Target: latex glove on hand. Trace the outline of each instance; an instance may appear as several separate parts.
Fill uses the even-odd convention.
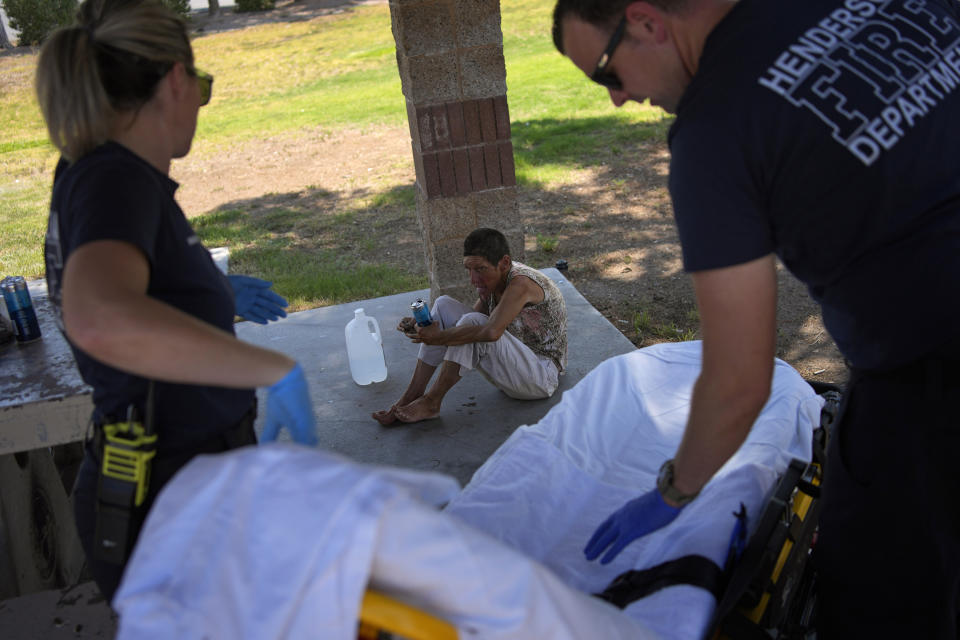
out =
[[[315,431],[315,419],[306,380],[301,366],[297,363],[282,379],[267,388],[268,392],[265,423],[260,442],[271,442],[276,440],[281,428],[286,427],[295,442],[302,445],[315,446],[317,442]]]
[[[289,305],[286,300],[271,290],[272,283],[258,278],[241,275],[228,275],[227,277],[234,291],[236,314],[250,321],[260,324],[266,324],[270,321],[286,316],[285,308]]]
[[[657,488],[628,502],[604,521],[596,530],[585,547],[584,551],[587,561],[593,561],[606,549],[610,547],[600,562],[604,565],[609,563],[628,545],[635,540],[667,525],[678,516],[683,507],[674,507],[666,503]]]

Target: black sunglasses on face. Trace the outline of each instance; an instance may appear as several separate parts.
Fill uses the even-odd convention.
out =
[[[598,60],[595,70],[590,76],[591,80],[611,90],[622,90],[623,86],[621,81],[618,76],[614,73],[606,71],[614,52],[620,43],[624,33],[627,22],[626,16],[624,16],[613,33],[603,53]]]
[[[212,95],[212,90],[213,76],[198,69],[193,69],[191,73],[196,79],[200,90],[200,106],[205,106],[210,102]]]

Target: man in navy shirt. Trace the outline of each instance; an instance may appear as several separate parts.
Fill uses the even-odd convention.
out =
[[[805,283],[822,308],[825,324],[852,368],[843,420],[831,443],[816,560],[820,578],[820,637],[956,637],[960,580],[959,421],[952,400],[960,395],[960,343],[954,332],[960,321],[960,14],[955,0],[816,0],[786,3],[761,0],[655,0],[647,1],[558,0],[554,18],[554,43],[589,77],[607,88],[614,105],[647,100],[677,116],[668,136],[671,152],[670,188],[687,271],[691,271],[703,328],[703,369],[695,387],[688,426],[675,458],[663,466],[657,489],[628,503],[600,526],[586,547],[587,558],[608,562],[634,539],[670,523],[742,443],[769,394],[776,338],[776,256]]]

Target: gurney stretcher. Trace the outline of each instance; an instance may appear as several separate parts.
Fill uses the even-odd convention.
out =
[[[744,446],[672,525],[632,544],[607,567],[584,561],[581,548],[596,524],[628,499],[653,486],[657,469],[675,450],[685,424],[691,390],[699,369],[699,342],[654,346],[604,362],[580,382],[537,424],[519,428],[477,472],[462,492],[449,477],[358,464],[326,453],[278,445],[201,458],[187,466],[164,491],[154,507],[114,603],[120,614],[119,638],[202,637],[300,637],[355,638],[359,619],[362,637],[381,637],[376,624],[402,619],[388,608],[398,602],[408,623],[395,633],[411,638],[699,638],[709,634],[718,599],[708,590],[691,584],[673,583],[619,608],[590,594],[602,593],[621,573],[646,571],[695,555],[723,568],[741,504],[747,537],[762,525],[761,511],[795,458],[806,470],[823,401],[789,366],[778,362],[771,397]]]
[[[710,630],[706,637],[716,640],[768,640],[772,638],[806,638],[813,627],[812,610],[815,603],[813,591],[813,574],[809,564],[809,550],[816,527],[819,493],[823,470],[823,458],[808,465],[793,461],[764,510],[761,522],[741,558],[736,559],[730,575],[726,578]],[[376,591],[366,590],[361,607],[358,640],[458,640],[457,630],[452,624]]]
[[[814,432],[811,463],[793,459],[766,504],[750,542],[737,555],[733,541],[718,589],[716,610],[706,637],[715,640],[756,640],[807,638],[812,630],[815,595],[813,587],[813,571],[809,563],[809,552],[816,530],[828,435],[838,415],[841,396],[838,388],[832,385],[813,384],[814,388],[824,399],[820,425]],[[359,640],[384,640],[391,638],[414,640],[457,640],[457,632],[453,625],[383,594],[368,590],[364,597],[360,613]]]

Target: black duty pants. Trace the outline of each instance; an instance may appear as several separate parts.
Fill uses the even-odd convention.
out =
[[[117,565],[101,561],[94,552],[94,541],[96,526],[97,496],[101,452],[96,450],[93,439],[86,443],[84,458],[73,489],[74,512],[78,533],[92,577],[107,600],[112,601],[121,580],[125,565]],[[160,491],[172,477],[196,455],[217,453],[257,443],[253,425],[256,414],[255,405],[240,422],[229,430],[195,447],[164,455],[159,454],[152,460],[150,483],[147,496],[138,516],[133,522],[137,536],[151,506]]]
[[[854,371],[845,398],[844,414],[831,442],[827,465],[819,537],[814,556],[819,578],[818,640],[861,638],[914,638],[954,640],[958,637],[958,603],[960,599],[960,361],[930,359],[884,374]]]

